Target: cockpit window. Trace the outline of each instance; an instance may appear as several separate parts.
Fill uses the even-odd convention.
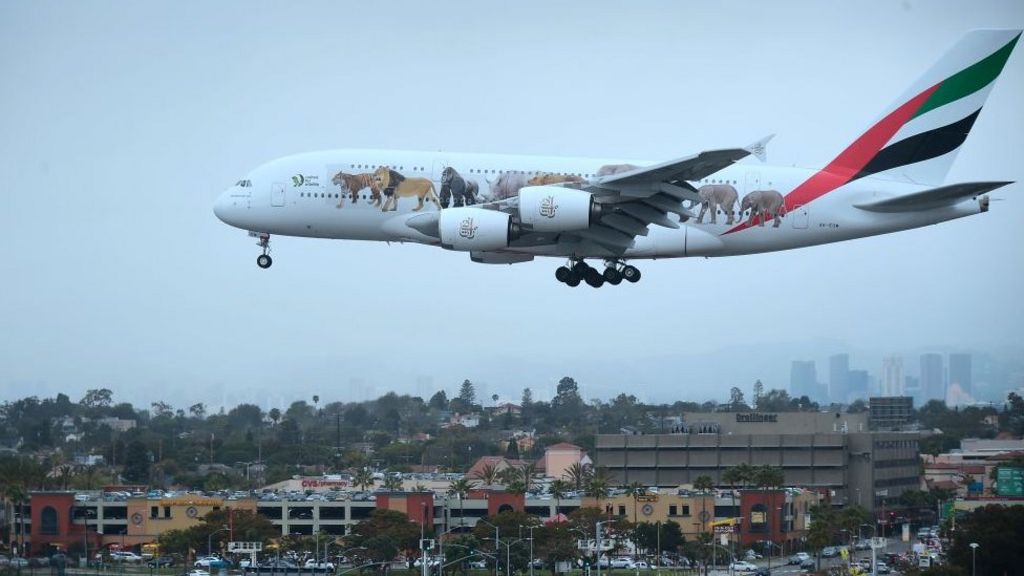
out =
[[[245,179],[236,182],[234,186],[246,188],[251,187],[252,187],[252,183],[251,180]]]

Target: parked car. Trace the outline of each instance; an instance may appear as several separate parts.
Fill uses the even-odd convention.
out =
[[[278,572],[298,571],[299,568],[297,564],[285,558],[279,559],[271,559],[261,564],[260,565],[260,569]]]
[[[876,574],[890,574],[891,570],[885,562],[876,562],[875,570]]]
[[[839,551],[838,547],[830,546],[822,549],[821,554],[822,557],[827,558],[835,557],[839,555]]]
[[[610,567],[614,569],[616,568],[623,569],[634,569],[634,564],[632,560],[628,558],[619,558],[615,558],[610,561]]]
[[[765,567],[760,567],[750,576],[771,576],[770,568]]]
[[[110,552],[110,557],[112,561],[138,563],[143,560],[141,556],[132,552],[119,550]]]
[[[205,570],[196,568],[187,573],[187,576],[210,576],[209,572]]]
[[[223,559],[217,556],[207,556],[197,559],[194,563],[194,567],[201,568],[231,568],[232,564],[229,560]]]
[[[14,556],[9,559],[8,565],[12,568],[23,568],[29,566],[29,562],[27,559],[20,557]]]
[[[861,539],[856,541],[854,545],[854,550],[870,550],[871,546],[870,540],[865,539]]]
[[[733,561],[729,566],[730,571],[741,572],[752,572],[757,570],[759,568],[756,565],[746,561]]]
[[[816,568],[816,561],[812,558],[808,558],[799,564],[799,568],[804,569],[812,569],[812,570]]]
[[[302,567],[307,570],[322,571],[329,571],[333,572],[335,568],[334,564],[328,561],[317,561],[313,559],[308,559]]]
[[[166,567],[175,565],[177,559],[172,556],[160,556],[153,559],[146,563],[150,567]]]
[[[799,565],[806,560],[810,558],[809,554],[805,552],[798,552],[789,557],[788,562],[789,565]]]
[[[468,563],[470,569],[486,569],[487,565],[484,560],[475,560]]]

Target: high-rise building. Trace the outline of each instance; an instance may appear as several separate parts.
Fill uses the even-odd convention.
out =
[[[958,385],[962,392],[970,396],[973,393],[972,386],[972,358],[970,354],[962,353],[949,355],[949,386]]]
[[[849,354],[838,354],[830,357],[829,361],[830,375],[828,393],[828,400],[836,402],[844,402],[849,401],[849,387],[848,383],[849,371]]]
[[[888,356],[883,359],[880,395],[885,397],[894,396],[904,396],[904,383],[902,363],[902,358],[897,356]]]
[[[935,399],[944,399],[946,394],[946,389],[944,376],[943,359],[941,354],[929,353],[921,355],[920,360],[920,385],[924,401]]]
[[[869,388],[870,380],[869,373],[865,370],[850,370],[847,379],[848,379],[849,397],[854,400],[857,399],[867,399],[869,396]]]
[[[813,401],[824,400],[820,396],[818,388],[815,361],[793,361],[791,369],[790,388],[790,395],[797,398],[806,395]]]

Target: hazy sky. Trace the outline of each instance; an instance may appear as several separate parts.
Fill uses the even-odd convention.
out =
[[[0,3],[0,158],[3,204],[0,208],[0,400],[65,391],[77,400],[87,388],[110,386],[117,397],[145,406],[158,398],[179,406],[247,399],[264,405],[317,393],[326,401],[360,399],[390,390],[428,394],[443,386],[452,394],[464,377],[516,399],[524,385],[548,391],[562,374],[577,375],[586,398],[626,391],[654,400],[728,395],[715,369],[745,383],[758,376],[779,387],[801,343],[821,342],[884,353],[939,346],[957,348],[1021,347],[1024,321],[1024,192],[1020,183],[998,191],[990,213],[921,230],[790,252],[729,258],[641,262],[644,278],[638,285],[568,289],[552,277],[559,260],[493,267],[471,263],[467,255],[421,246],[274,238],[274,268],[257,269],[255,242],[212,216],[216,195],[257,165],[282,155],[326,148],[360,147],[667,159],[711,148],[741,146],[773,132],[769,163],[820,167],[842,149],[966,30],[977,27],[1024,27],[1022,2],[420,2],[76,2],[8,1]],[[1024,180],[1020,136],[1024,131],[1024,48],[1017,46],[949,176],[949,181]],[[700,354],[743,349],[718,367],[701,361]],[[679,355],[655,373],[634,367]]]

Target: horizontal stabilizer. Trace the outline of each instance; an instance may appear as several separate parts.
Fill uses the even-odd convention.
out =
[[[973,198],[1012,183],[1013,182],[975,182],[956,184],[929,189],[924,191],[863,204],[855,205],[856,208],[872,212],[890,213],[924,211],[956,204],[966,199]]]

